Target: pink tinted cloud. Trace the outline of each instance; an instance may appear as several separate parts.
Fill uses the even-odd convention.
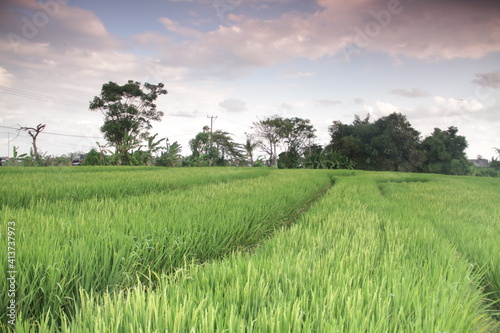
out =
[[[165,17],[163,17],[158,20],[167,30],[175,33],[180,35],[180,36],[188,38],[189,37],[193,37],[198,38],[202,36],[202,33],[194,29],[188,28],[183,26],[179,24],[179,22],[173,20]]]
[[[349,46],[357,48],[355,55],[360,52],[375,51],[386,53],[395,58],[402,56],[430,61],[458,58],[479,58],[491,53],[500,51],[500,6],[496,6],[494,2],[484,0],[475,2],[455,1],[363,0],[348,1],[332,0],[317,0],[322,10],[307,14],[289,13],[273,20],[265,20],[238,16],[230,17],[232,26],[221,25],[216,30],[201,34],[195,34],[169,21],[171,30],[185,31],[184,35],[196,36],[196,40],[186,41],[175,45],[176,53],[171,52],[171,46],[164,56],[167,61],[192,66],[213,66],[219,68],[228,68],[254,66],[265,66],[295,58],[317,59],[326,56],[343,56]]]
[[[59,0],[50,0],[39,2],[33,0],[9,1],[13,2],[12,8],[7,7],[2,13],[2,19],[0,23],[0,28],[7,33],[2,36],[10,43],[10,49],[18,53],[27,51],[21,49],[30,49],[30,44],[46,44],[52,49],[62,50],[74,47],[91,49],[96,48],[100,50],[115,48],[121,44],[119,40],[109,33],[100,19],[91,11],[79,8]]]
[[[83,83],[86,79],[93,81],[101,81],[100,76],[115,77],[134,66],[137,61],[137,56],[121,51],[122,44],[120,40],[109,33],[102,22],[93,12],[72,6],[61,1],[49,0],[39,3],[34,0],[23,0],[10,7],[6,11],[6,20],[1,20],[0,27],[5,33],[0,36],[0,47],[3,51],[0,55],[0,61],[11,73],[15,73],[15,82],[37,82],[39,86],[52,85],[56,82],[63,82],[67,80]]]
[[[368,50],[374,50],[384,52],[396,57],[401,55],[424,60],[435,60],[459,58],[480,58],[490,53],[500,51],[500,6],[494,2],[485,0],[473,2],[467,1],[423,1],[397,0],[381,1],[375,0],[369,1],[360,1],[361,5],[355,10],[358,14],[351,16],[352,23],[356,22],[351,42],[360,46],[361,51]],[[391,7],[398,10],[391,11]],[[326,1],[333,3],[337,1]]]

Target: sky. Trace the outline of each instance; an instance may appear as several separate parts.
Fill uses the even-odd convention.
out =
[[[47,124],[37,141],[40,150],[51,156],[86,151],[105,143],[100,128],[103,122],[102,113],[88,110],[89,102],[100,93],[103,84],[112,81],[122,85],[129,80],[164,84],[169,94],[160,96],[156,104],[165,114],[161,122],[155,122],[151,133],[181,143],[184,156],[191,154],[188,143],[215,115],[213,127],[231,133],[235,141],[243,143],[254,122],[276,115],[310,119],[317,131],[316,143],[326,145],[329,141],[328,127],[335,121],[351,124],[356,114],[374,120],[394,112],[403,113],[423,138],[431,134],[434,128],[446,129],[454,125],[468,140],[467,156],[491,159],[495,154],[493,147],[500,147],[500,3],[496,0],[224,0],[139,0],[106,1],[98,0],[0,0],[0,156],[11,156],[14,145],[20,153],[29,152],[32,137],[17,128]]]

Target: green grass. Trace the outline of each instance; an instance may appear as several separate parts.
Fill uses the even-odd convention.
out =
[[[4,225],[9,221],[16,221],[17,235],[17,270],[23,273],[17,276],[17,297],[19,301],[19,314],[29,321],[39,320],[50,311],[50,320],[56,323],[63,313],[73,314],[77,306],[81,290],[99,293],[121,290],[133,286],[137,281],[152,284],[158,274],[168,274],[189,263],[199,263],[223,257],[236,249],[249,249],[268,236],[278,227],[284,224],[312,198],[331,183],[325,172],[317,172],[313,175],[301,171],[277,172],[270,174],[267,169],[268,176],[248,179],[238,179],[250,169],[242,169],[240,177],[233,177],[233,181],[204,184],[197,179],[175,177],[180,188],[126,196],[112,196],[102,199],[98,196],[90,195],[88,199],[74,201],[37,199],[28,207],[3,207]],[[149,177],[152,186],[157,181],[166,182],[160,178],[186,175],[185,169],[169,174],[158,168],[155,177]],[[126,175],[130,182],[144,181],[144,171],[138,169],[137,173]],[[121,179],[117,178],[118,182],[109,186],[117,187],[109,192],[118,194]],[[1,279],[0,288],[7,290],[7,280]],[[7,264],[6,253],[0,253],[1,262]],[[199,176],[204,170],[194,169],[194,175]],[[7,294],[2,294],[4,305],[8,301]],[[209,178],[214,171],[205,169]],[[1,237],[5,249],[6,237]],[[1,320],[5,321],[4,309]],[[222,175],[226,170],[218,170]]]
[[[208,169],[192,168],[184,168],[180,169],[172,168],[138,167],[76,167],[72,168],[64,167],[42,168],[31,167],[13,168],[0,168],[0,176],[4,190],[0,192],[0,208],[6,206],[11,208],[20,207],[27,207],[38,202],[52,202],[62,200],[67,204],[88,199],[122,198],[137,195],[150,194],[197,185],[227,182],[238,179],[247,179],[265,176],[269,175],[271,170],[266,168],[212,168]]]
[[[500,328],[496,319],[499,284],[500,179],[351,171],[273,170],[266,176],[248,179],[235,179],[224,183],[201,184],[142,195],[84,199],[66,207],[62,201],[40,202],[27,208],[4,208],[2,213],[17,219],[21,242],[19,264],[24,266],[20,284],[26,288],[25,310],[20,312],[17,331],[27,332],[36,327],[39,331],[88,332],[497,332]],[[76,301],[64,301],[65,294],[58,291],[60,284]],[[331,181],[335,184],[324,196],[317,197]],[[73,306],[72,311],[59,312],[65,302]],[[32,303],[38,297],[53,304]],[[52,292],[41,295],[40,286]]]
[[[389,198],[397,206],[407,206],[411,214],[418,214],[420,219],[431,222],[439,234],[453,243],[457,248],[457,256],[463,256],[480,271],[484,271],[484,284],[492,299],[500,300],[500,206],[500,181],[496,179],[486,178],[475,179],[471,177],[432,177],[432,182],[425,184],[390,185],[391,194]]]

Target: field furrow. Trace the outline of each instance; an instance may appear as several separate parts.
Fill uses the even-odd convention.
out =
[[[3,222],[16,221],[17,263],[20,272],[17,276],[18,332],[300,332],[499,332],[498,320],[499,284],[500,182],[496,179],[382,172],[299,170],[272,170],[264,177],[239,178],[236,172],[228,181],[200,182],[194,186],[130,195],[89,196],[65,205],[63,200],[34,200],[27,206],[5,206],[2,210]],[[145,175],[140,171],[128,174],[132,182]],[[161,172],[147,181],[168,175]],[[8,262],[4,253],[0,253],[2,263]],[[5,279],[0,281],[0,288],[7,287]],[[193,169],[195,175],[207,169]],[[1,247],[6,238],[2,229]],[[4,305],[9,299],[2,294]],[[2,325],[7,314],[2,312]]]
[[[62,313],[75,313],[81,290],[96,293],[119,291],[133,286],[139,281],[150,284],[155,283],[159,274],[170,274],[187,265],[221,258],[236,250],[244,250],[252,248],[275,230],[292,218],[311,200],[331,184],[326,172],[306,173],[302,171],[290,171],[285,173],[275,172],[268,176],[249,179],[236,179],[222,183],[199,185],[190,190],[175,190],[137,195],[102,199],[94,197],[69,204],[63,200],[34,202],[29,208],[17,208],[3,207],[2,214],[5,226],[8,221],[17,221],[17,269],[23,273],[17,276],[17,296],[19,300],[19,314],[29,321],[40,320],[45,314],[50,313],[50,318],[56,322]],[[0,283],[0,289],[7,288],[7,282],[4,278]],[[8,262],[3,252],[0,256],[2,263]],[[5,322],[6,311],[2,310],[1,321]],[[7,295],[3,294],[4,305],[8,302]],[[166,175],[160,172],[157,177]]]

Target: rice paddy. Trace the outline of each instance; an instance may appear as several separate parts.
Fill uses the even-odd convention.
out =
[[[7,249],[7,226],[9,221],[16,221],[16,332],[62,332],[495,332],[499,330],[500,260],[500,183],[497,179],[336,170],[279,170],[264,168],[200,168],[186,169],[81,167],[54,169],[1,169],[0,175],[8,190],[2,192],[2,213],[1,248]],[[1,327],[8,329],[8,293],[2,293]],[[4,249],[0,257],[5,272],[9,271],[7,253]],[[0,282],[0,290],[7,290],[9,282],[4,277]]]

